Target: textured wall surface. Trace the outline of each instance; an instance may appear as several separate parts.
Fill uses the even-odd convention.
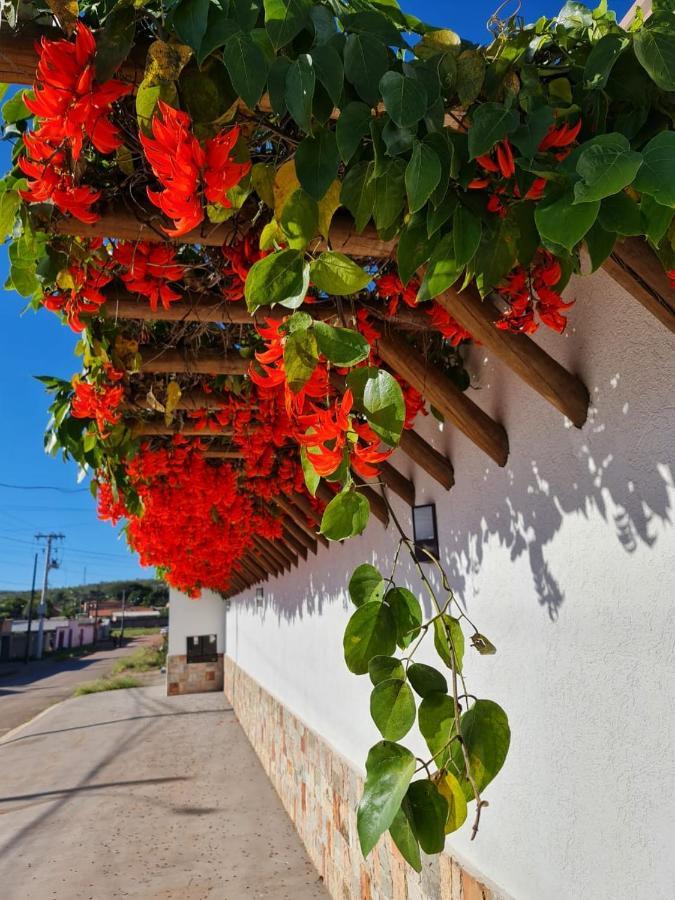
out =
[[[454,428],[442,428],[430,415],[423,424],[426,437],[451,454],[457,485],[448,494],[398,452],[391,461],[415,482],[418,502],[436,501],[442,558],[457,593],[473,619],[499,648],[494,658],[467,653],[466,672],[471,692],[497,700],[510,715],[512,749],[501,774],[485,793],[489,801],[475,842],[463,831],[448,838],[448,852],[517,900],[671,900],[675,862],[670,845],[675,799],[672,775],[674,663],[675,530],[673,526],[673,449],[675,445],[673,336],[603,273],[571,284],[566,296],[577,299],[567,335],[540,334],[536,339],[588,385],[593,405],[587,424],[579,431],[500,364],[477,347],[470,362],[476,402],[506,426],[512,450],[506,467],[499,469]],[[257,609],[252,590],[233,600],[227,618],[227,653],[247,673],[359,769],[378,735],[368,717],[369,680],[349,675],[342,658],[342,632],[351,611],[344,590],[349,573],[359,562],[372,561],[387,571],[395,551],[395,535],[374,521],[362,538],[320,552],[286,576],[266,582],[264,607]],[[418,591],[416,573],[404,564],[398,580]],[[410,512],[395,498],[397,513],[409,524]]]
[[[167,657],[166,670],[167,695],[173,695],[219,691],[223,689],[223,657],[220,653],[216,662],[188,663],[186,655],[175,655]]]
[[[473,877],[448,855],[425,859],[423,870],[419,875],[407,865],[390,839],[383,840],[367,860],[363,860],[358,843],[355,811],[362,788],[362,780],[349,762],[230,660],[225,657],[225,693],[309,852],[310,856],[334,900],[497,900],[490,888]]]

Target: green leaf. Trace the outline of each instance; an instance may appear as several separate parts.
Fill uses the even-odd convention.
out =
[[[286,88],[286,78],[290,65],[290,61],[287,57],[279,56],[274,61],[270,67],[268,81],[268,89],[272,110],[278,115],[285,115],[287,111],[285,96]]]
[[[7,101],[2,106],[1,114],[5,124],[13,124],[24,119],[31,118],[32,114],[25,104],[23,98],[28,91],[19,90]]]
[[[427,697],[430,693],[447,693],[448,688],[447,681],[443,674],[433,667],[422,663],[412,663],[409,667],[407,673],[409,681],[416,692],[423,698]]]
[[[473,647],[482,655],[494,655],[497,651],[493,643],[484,635],[475,631],[470,640]]]
[[[375,200],[374,217],[376,226],[379,231],[383,231],[395,224],[403,211],[406,199],[404,179],[405,173],[405,163],[399,159],[387,161],[380,176],[375,179]]]
[[[459,35],[448,29],[432,29],[423,34],[421,40],[414,46],[413,51],[416,56],[421,59],[432,59],[439,55],[449,51],[457,51],[461,46],[461,39]]]
[[[582,150],[577,160],[576,169],[582,180],[574,185],[575,203],[585,203],[613,195],[632,183],[642,163],[641,154],[631,150],[628,140],[622,135],[617,133],[605,136],[605,141],[601,144],[596,143]]]
[[[328,504],[323,514],[320,531],[330,540],[339,541],[360,534],[365,530],[368,520],[370,509],[367,499],[361,494],[352,490],[339,493]],[[387,654],[391,651],[381,650],[381,653]]]
[[[390,608],[385,604],[375,601],[368,601],[358,608],[349,620],[345,631],[343,643],[346,664],[350,671],[356,674],[366,674],[369,663],[375,656],[391,656],[396,646],[395,625]],[[335,499],[344,496],[361,496],[352,492],[338,495]]]
[[[410,783],[406,797],[408,801],[411,814],[413,831],[423,851],[428,854],[435,854],[443,851],[445,843],[445,830],[448,814],[448,802],[432,781],[425,779]]]
[[[17,213],[21,205],[21,198],[18,192],[14,190],[9,190],[0,195],[0,241],[4,241],[7,237],[12,236]]]
[[[258,19],[262,4],[259,0],[230,0],[230,8],[234,13],[236,19],[241,29],[246,32],[250,32],[255,26]],[[219,1],[224,3],[224,0]]]
[[[436,244],[428,265],[417,296],[417,301],[422,302],[436,297],[456,282],[461,275],[463,267],[458,265],[455,257],[454,238],[452,232],[444,235]]]
[[[339,106],[342,97],[344,78],[344,70],[342,60],[338,52],[331,44],[312,47],[311,54],[318,79],[324,87],[330,99],[335,106]]]
[[[371,111],[367,104],[355,101],[346,105],[338,118],[336,126],[336,139],[341,158],[346,164],[351,159],[362,140],[370,132]]]
[[[438,156],[432,148],[421,142],[417,141],[414,146],[412,156],[405,170],[405,182],[410,212],[416,212],[424,206],[441,179],[441,164]]]
[[[455,208],[453,220],[453,232],[455,264],[460,269],[464,267],[473,259],[481,240],[482,228],[481,220],[465,206],[460,203]]]
[[[392,157],[405,154],[410,151],[413,146],[414,140],[414,136],[411,129],[399,128],[393,121],[388,120],[382,130],[382,139],[386,147],[387,154]]]
[[[407,47],[406,41],[388,16],[381,12],[373,10],[366,10],[340,15],[346,32],[357,33],[364,33],[375,36],[386,45],[390,46]]]
[[[674,212],[673,208],[661,205],[652,197],[646,194],[642,198],[640,206],[645,229],[645,234],[652,245],[656,247],[661,243],[673,219]]]
[[[587,58],[584,70],[584,87],[588,90],[599,90],[605,87],[614,64],[630,42],[626,36],[615,33],[610,33],[603,36],[598,42],[594,44]]]
[[[286,380],[291,391],[296,394],[303,388],[313,373],[318,363],[318,356],[317,341],[312,329],[300,329],[288,335],[285,342],[283,358]]]
[[[606,198],[602,201],[598,219],[599,224],[608,231],[612,231],[624,236],[637,236],[643,234],[644,226],[639,205],[626,194],[622,192]]]
[[[388,67],[388,54],[387,49],[381,41],[368,34],[349,34],[345,42],[344,57],[345,77],[353,85],[361,99],[371,106],[376,105],[379,99],[379,84],[381,79]]]
[[[477,700],[473,707],[460,717],[460,731],[468,754],[470,769],[479,791],[483,790],[494,778],[502,768],[508,752],[510,741],[510,730],[507,716],[499,705],[490,700]],[[462,751],[457,742],[453,742],[451,753],[451,761],[458,775],[458,779],[467,800],[473,799],[473,791],[466,776]]]
[[[376,685],[389,679],[405,680],[405,671],[402,663],[399,659],[389,656],[375,656],[370,661],[368,667],[368,671],[372,684]]]
[[[597,220],[585,236],[585,240],[591,262],[591,271],[594,272],[598,270],[604,261],[608,258],[611,253],[617,238],[616,232],[605,230]]]
[[[348,587],[351,601],[358,607],[369,601],[381,601],[385,591],[385,582],[379,571],[373,566],[369,564],[361,564],[353,571]]]
[[[392,824],[407,790],[415,769],[415,758],[411,752],[398,744],[386,741],[381,741],[370,749],[366,763],[366,779],[364,791],[357,813],[357,827],[361,849],[365,857],[369,854],[381,836]]]
[[[374,163],[360,162],[348,171],[342,184],[340,199],[341,203],[348,209],[354,219],[356,233],[362,232],[373,214],[375,203],[375,181],[372,177]]]
[[[371,693],[370,708],[371,716],[381,734],[385,739],[395,741],[405,736],[415,723],[416,709],[414,697],[410,688],[404,680],[389,678],[377,684]]]
[[[416,125],[426,112],[427,106],[427,94],[420,82],[391,70],[384,74],[379,83],[379,87],[384,103],[385,109],[393,121],[401,128],[409,128]]]
[[[224,48],[223,58],[233,86],[236,92],[244,101],[249,108],[254,108],[260,99],[266,83],[268,70],[267,60],[259,47],[252,39],[249,34],[238,32],[227,39]]]
[[[303,249],[318,232],[319,213],[317,203],[301,188],[293,192],[284,205],[282,210],[280,224],[287,237],[289,247],[296,249]]]
[[[545,240],[563,247],[571,252],[576,245],[581,241],[597,218],[600,207],[600,200],[587,203],[574,203],[574,193],[570,190],[560,196],[544,200],[537,204],[535,211],[535,221],[541,237]]]
[[[453,668],[453,650],[456,663],[456,671],[461,673],[464,651],[464,638],[459,620],[447,614],[444,614],[434,620],[434,645],[439,655],[448,667]]]
[[[667,27],[660,25],[651,28],[649,24],[634,34],[633,45],[636,57],[655,84],[664,91],[675,92],[675,34],[672,30],[672,23]]]
[[[507,217],[498,219],[496,228],[487,231],[484,226],[480,244],[471,268],[476,272],[478,286],[482,296],[486,296],[492,288],[501,282],[515,265],[519,250],[526,244],[521,239],[518,222],[513,210],[517,208],[514,204]]]
[[[445,825],[445,833],[448,834],[457,830],[465,822],[468,813],[467,806],[467,802],[460,784],[458,780],[453,773],[447,772],[435,782],[440,794],[445,798],[448,806],[447,817]]]
[[[291,63],[286,73],[285,96],[285,101],[289,112],[297,124],[306,132],[311,132],[311,119],[316,77],[311,58],[308,54],[302,54]],[[303,184],[306,190],[318,200],[321,196],[317,196]],[[296,167],[299,168],[298,162],[296,158]],[[333,179],[333,174],[328,183]]]
[[[103,28],[97,33],[96,42],[96,51],[94,60],[96,79],[101,83],[110,79],[121,64],[127,57],[133,45],[135,33],[135,10],[132,5],[126,5],[118,3],[106,18]]]
[[[517,128],[519,124],[519,118],[517,112],[512,109],[508,109],[500,104],[490,102],[479,105],[473,116],[471,129],[469,129],[468,146],[471,159],[489,152],[494,146]]]
[[[409,589],[402,587],[396,587],[389,590],[385,596],[385,602],[390,605],[396,625],[397,639],[398,646],[404,649],[418,636],[423,619],[422,609],[416,596]]]
[[[395,378],[387,370],[371,367],[353,370],[347,377],[347,386],[352,390],[357,409],[366,415],[369,425],[385,443],[394,446],[398,443],[405,419],[405,405],[401,388]]]
[[[181,41],[191,47],[196,54],[199,50],[206,31],[210,4],[210,0],[180,0],[173,13],[173,26]]]
[[[432,198],[432,204],[427,207],[427,234],[429,239],[433,237],[440,229],[453,215],[457,207],[458,203],[457,195],[448,190],[445,197],[437,207],[433,207],[433,195]],[[428,251],[430,255],[432,247],[429,245]]]
[[[206,31],[195,55],[200,66],[212,52],[224,46],[227,41],[232,35],[237,33],[240,29],[234,19],[228,17],[228,11],[215,3],[210,3]]]
[[[525,157],[531,159],[537,153],[539,145],[550,127],[554,122],[554,116],[553,109],[547,105],[532,111],[521,125],[510,135],[509,140],[519,151]]]
[[[486,67],[485,58],[480,50],[468,50],[460,54],[457,60],[457,73],[456,82],[457,92],[461,105],[466,108],[477,98],[481,91],[485,79]]]
[[[446,693],[432,692],[424,697],[418,710],[419,728],[437,765],[442,766],[450,754],[449,742],[455,731],[455,712],[453,698]]]
[[[364,289],[373,278],[370,274],[344,254],[334,251],[325,251],[311,263],[311,275],[314,285],[320,290],[333,295],[344,296],[356,293]],[[354,363],[343,363],[349,365]]]
[[[370,349],[369,344],[361,334],[351,329],[334,327],[322,322],[318,321],[313,324],[320,352],[332,363],[342,367],[352,366],[368,357]]]
[[[389,829],[391,837],[399,851],[412,868],[419,873],[423,869],[420,855],[419,843],[413,832],[411,818],[407,813],[409,806],[404,797],[401,807],[396,814]]]
[[[245,296],[248,308],[252,312],[260,306],[282,301],[300,294],[303,288],[304,262],[302,253],[297,250],[289,249],[273,253],[254,263],[248,274],[245,285]]]
[[[302,186],[312,198],[318,201],[322,199],[328,189],[335,179],[340,160],[334,131],[318,129],[313,137],[306,137],[297,148],[295,160],[297,176]]]
[[[309,20],[309,13],[310,3],[305,0],[264,0],[265,18],[265,28],[273,47],[277,51],[291,42]]]
[[[301,464],[306,488],[312,497],[316,496],[316,491],[321,480],[308,458],[306,447],[301,447],[300,452]]]
[[[190,67],[183,72],[180,81],[181,105],[190,115],[194,122],[201,123],[209,123],[226,113],[229,107],[237,100],[224,64],[214,59],[205,68]]]
[[[642,151],[643,163],[637,174],[634,186],[641,193],[651,195],[660,205],[675,208],[675,131],[663,131],[650,140]]]
[[[399,276],[404,286],[408,283],[419,267],[427,261],[431,253],[431,247],[428,240],[427,230],[423,216],[412,217],[401,232],[397,248],[397,261]]]

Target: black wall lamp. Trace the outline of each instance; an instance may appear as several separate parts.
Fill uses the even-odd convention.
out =
[[[432,554],[435,559],[439,559],[439,550],[435,504],[426,504],[413,507],[413,529],[416,560],[420,562],[432,562],[427,554]]]

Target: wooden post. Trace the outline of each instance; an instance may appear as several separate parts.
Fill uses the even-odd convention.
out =
[[[505,465],[508,455],[508,439],[504,428],[485,413],[468,397],[458,389],[450,379],[436,368],[429,366],[424,358],[412,347],[395,335],[381,337],[377,344],[377,352],[387,364],[427,398],[436,408],[500,466]]]
[[[653,315],[672,332],[675,332],[675,293],[659,259],[644,239],[636,237],[629,237],[616,245],[612,254],[603,265],[608,274],[647,309]]]
[[[586,421],[589,399],[588,391],[583,383],[552,358],[528,336],[506,332],[495,327],[495,322],[500,315],[489,300],[482,300],[475,285],[470,285],[460,293],[451,288],[437,297],[435,301],[478,341],[502,361],[526,383],[569,418],[579,428]]]
[[[190,356],[178,350],[166,350],[154,347],[142,347],[140,351],[141,361],[141,371],[149,373],[179,373],[225,375],[242,375],[247,373],[250,361],[233,352],[207,350],[201,351],[197,356]]]

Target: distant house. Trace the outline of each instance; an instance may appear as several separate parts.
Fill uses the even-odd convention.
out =
[[[162,627],[168,625],[168,614],[166,609],[133,608],[131,609],[127,608],[122,615],[121,610],[111,611],[109,615],[112,627],[117,628],[121,628],[123,618],[125,627]]]
[[[96,637],[94,619],[84,617],[76,619],[54,618],[44,619],[44,653],[48,654],[59,650],[91,645],[97,640],[107,640],[109,636],[109,624],[99,621],[96,628]],[[0,631],[0,660],[24,659],[28,637],[28,620],[5,620]],[[38,622],[35,618],[31,623],[30,642],[30,656],[35,656],[37,651]]]

